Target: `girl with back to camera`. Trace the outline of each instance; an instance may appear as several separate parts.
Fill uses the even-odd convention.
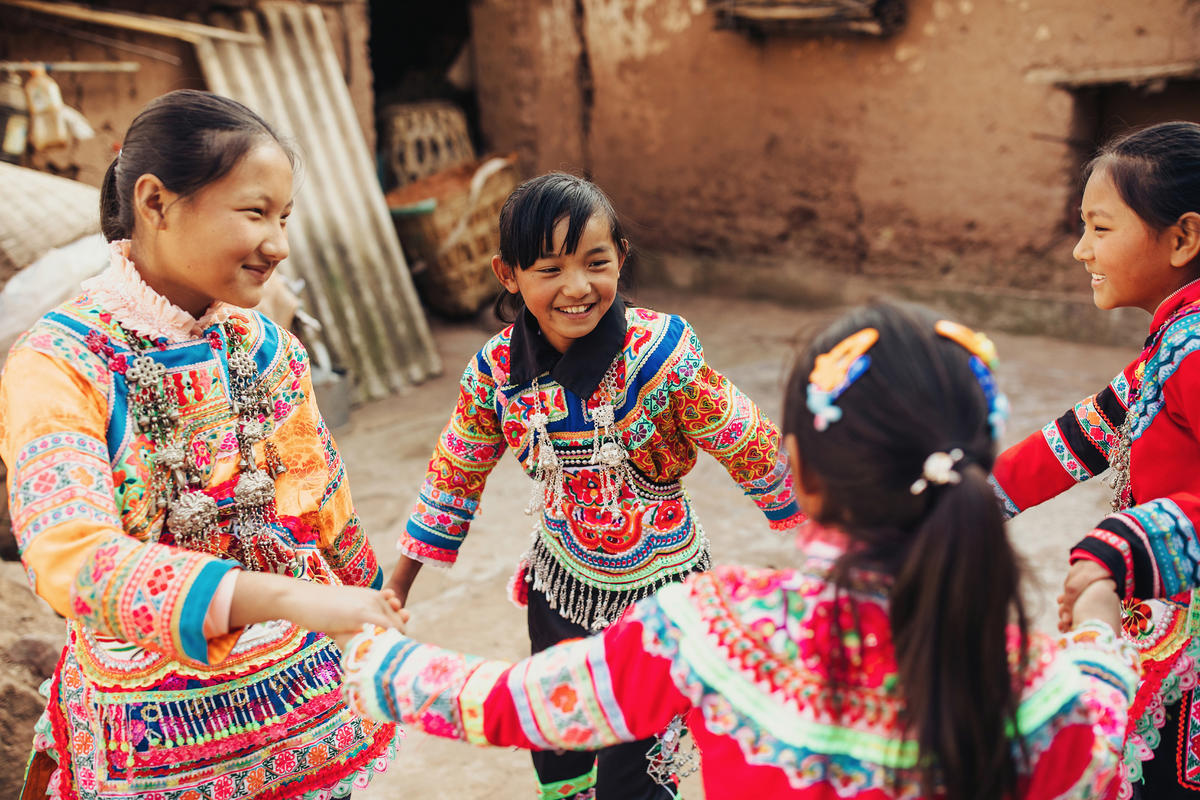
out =
[[[344,798],[385,766],[393,750],[394,726],[361,719],[341,701],[339,653],[330,638],[312,631],[354,630],[363,623],[402,624],[397,601],[378,591],[383,576],[355,515],[341,462],[315,402],[306,353],[291,334],[253,311],[273,270],[288,254],[285,224],[292,207],[292,153],[263,119],[233,100],[202,92],[178,91],[153,100],[134,120],[101,188],[101,217],[112,255],[109,270],[84,283],[82,294],[45,315],[13,347],[0,382],[0,454],[7,463],[13,527],[33,589],[67,620],[67,643],[51,681],[49,706],[38,731],[24,797],[88,798]]]
[[[1126,710],[1136,684],[1136,654],[1103,619],[1118,620],[1119,605],[1110,581],[1089,586],[1072,609],[1080,624],[1056,646],[1046,634],[1028,634],[1019,591],[1020,569],[987,478],[1004,404],[988,366],[995,352],[987,338],[916,309],[879,305],[849,313],[817,338],[791,374],[785,404],[785,431],[797,492],[812,519],[796,569],[724,567],[665,586],[595,637],[556,645],[513,666],[418,643],[395,631],[366,630],[345,644],[346,690],[355,706],[369,715],[480,744],[534,748],[593,748],[648,735],[683,713],[701,751],[705,797],[739,798],[998,800],[1002,798],[1095,798],[1105,796],[1117,777]]]
[[[778,529],[800,521],[776,428],[745,395],[706,363],[697,335],[682,318],[626,305],[617,293],[629,246],[609,200],[592,182],[553,172],[528,181],[513,192],[499,214],[500,250],[492,266],[505,290],[497,311],[516,322],[488,341],[466,367],[455,410],[433,453],[424,487],[399,545],[403,553],[390,584],[403,601],[421,564],[452,565],[470,526],[488,475],[508,446],[535,482],[529,510],[534,517],[533,542],[512,583],[514,599],[526,607],[533,652],[603,629],[634,601],[709,564],[707,542],[680,481],[695,465],[698,447],[714,455]],[[534,753],[541,797],[657,798],[670,795],[646,775],[646,752],[653,742],[645,740],[595,753]]]
[[[1200,521],[1200,358],[1192,356],[1200,345],[1200,124],[1173,121],[1134,132],[1109,143],[1088,165],[1081,210],[1084,231],[1072,254],[1089,272],[1095,303],[1102,310],[1134,306],[1153,315],[1142,352],[1106,387],[1000,456],[995,471],[996,486],[1010,515],[1034,506],[1111,467],[1114,473],[1112,512],[1076,545],[1060,606],[1060,627],[1071,624],[1071,600],[1093,581],[1112,582],[1126,604],[1125,632],[1141,653],[1144,676],[1133,705],[1125,756],[1127,780],[1120,795],[1160,799],[1200,796],[1200,712],[1195,691],[1200,662],[1200,640],[1193,636],[1196,615],[1200,612],[1200,548],[1195,527]]]

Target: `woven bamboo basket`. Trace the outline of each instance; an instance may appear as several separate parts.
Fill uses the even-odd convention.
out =
[[[469,135],[465,116],[459,108],[445,101],[428,101],[418,103],[390,105],[380,111],[385,165],[395,185],[403,186],[446,169],[477,160]]]
[[[444,314],[457,317],[474,315],[500,290],[491,269],[491,259],[499,250],[498,219],[500,208],[518,182],[515,154],[460,165],[394,190],[387,197],[398,233],[419,290],[427,305]]]

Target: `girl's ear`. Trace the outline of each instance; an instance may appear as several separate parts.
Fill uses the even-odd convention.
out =
[[[1190,265],[1200,253],[1200,214],[1193,212],[1186,212],[1170,230],[1172,236],[1171,265],[1175,267],[1185,267]]]
[[[816,518],[820,513],[822,505],[822,492],[819,479],[810,470],[806,470],[798,452],[798,446],[796,438],[793,434],[786,434],[783,443],[789,459],[789,465],[793,478],[793,488],[798,503],[803,511],[811,518]]]
[[[520,290],[515,277],[514,271],[511,266],[505,263],[498,254],[493,256],[492,263],[492,269],[494,274],[507,291],[511,294],[519,294]]]
[[[618,273],[620,273],[629,251],[629,244],[627,239],[622,239],[619,244],[620,245],[617,249]]]
[[[146,230],[155,230],[164,227],[166,221],[165,212],[175,194],[169,191],[158,177],[149,173],[140,176],[135,184],[133,195],[135,220],[142,223]]]

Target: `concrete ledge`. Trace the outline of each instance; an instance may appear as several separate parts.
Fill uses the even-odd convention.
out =
[[[687,255],[640,251],[637,280],[638,286],[670,288],[698,294],[711,294],[766,300],[808,309],[863,303],[887,297],[922,303],[953,316],[957,320],[974,327],[1118,346],[1139,346],[1148,332],[1149,316],[1138,309],[1098,310],[1091,301],[1090,291],[1070,294],[847,273],[811,267],[787,258],[732,259],[706,255]]]

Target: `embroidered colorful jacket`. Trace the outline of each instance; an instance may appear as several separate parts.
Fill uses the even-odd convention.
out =
[[[835,560],[844,552],[836,534],[815,536],[799,569],[779,571],[728,566],[672,584],[637,604],[600,635],[564,643],[515,664],[468,656],[416,642],[394,631],[359,634],[347,645],[345,690],[355,708],[376,718],[397,720],[437,736],[490,745],[588,750],[657,733],[676,715],[685,713],[701,754],[706,798],[911,799],[919,797],[916,743],[903,734],[903,707],[889,626],[885,576],[865,574],[838,597],[828,576]],[[1046,636],[1034,635],[1018,719],[1030,753],[1030,768],[1021,775],[1021,798],[1103,798],[1117,773],[1127,707],[1136,685],[1136,654],[1102,623],[1083,624],[1056,647]],[[843,715],[835,713],[830,692],[830,650],[840,644],[854,669],[845,679]],[[836,616],[846,632],[838,643],[830,621]]]
[[[60,768],[56,779],[60,796],[70,798],[295,797],[353,780],[360,771],[379,770],[393,747],[394,727],[360,719],[339,700],[339,652],[329,639],[279,620],[206,640],[203,626],[218,583],[234,563],[225,557],[228,536],[212,543],[212,553],[193,552],[167,543],[153,478],[154,447],[132,420],[126,371],[134,356],[121,324],[159,340],[148,355],[166,368],[165,385],[178,404],[184,443],[221,510],[222,533],[231,533],[232,487],[238,473],[234,414],[230,411],[226,325],[234,327],[272,401],[273,431],[253,452],[261,465],[268,442],[288,469],[277,481],[271,530],[283,552],[295,554],[297,576],[317,582],[380,586],[383,577],[355,516],[341,461],[315,403],[306,353],[296,339],[258,313],[234,309],[226,322],[191,335],[169,318],[185,313],[145,287],[119,244],[114,246],[114,265],[80,296],[44,316],[12,349],[0,385],[0,454],[8,466],[10,508],[30,586],[67,620],[68,642],[54,676],[48,712]]]
[[[790,527],[800,519],[777,429],[742,392],[705,363],[700,341],[684,319],[642,308],[627,308],[617,321],[615,423],[633,469],[632,479],[624,482],[618,516],[604,507],[599,466],[593,464],[597,433],[589,414],[602,400],[599,391],[582,397],[547,375],[541,375],[537,397],[530,381],[512,382],[512,325],[491,339],[469,363],[462,378],[457,406],[432,455],[425,484],[399,544],[404,554],[427,563],[452,564],[474,516],[487,476],[508,446],[531,477],[535,474],[536,449],[531,447],[531,416],[540,410],[549,416],[547,430],[566,474],[566,498],[560,509],[549,504],[537,524],[534,544],[515,581],[518,602],[525,570],[564,617],[596,630],[615,618],[625,606],[671,579],[708,565],[707,543],[680,480],[695,465],[698,447],[714,455],[763,511],[773,527]]]
[[[1200,521],[1200,357],[1188,357],[1200,347],[1200,282],[1193,282],[1173,294],[1155,312],[1144,351],[1106,387],[999,456],[992,478],[1009,516],[1030,508],[1107,469],[1118,452],[1119,428],[1128,421],[1130,432],[1128,470],[1131,492],[1128,508],[1104,518],[1072,551],[1072,560],[1086,557],[1107,566],[1132,611],[1125,620],[1125,631],[1142,654],[1144,677],[1131,713],[1131,727],[1126,758],[1130,779],[1141,778],[1141,762],[1149,759],[1159,743],[1163,703],[1176,702],[1196,684],[1200,644],[1190,636],[1189,614],[1200,613],[1195,590],[1200,584],[1200,541],[1195,528]],[[1182,769],[1200,785],[1200,755],[1187,746]],[[1189,728],[1191,741],[1200,743],[1200,717]]]

